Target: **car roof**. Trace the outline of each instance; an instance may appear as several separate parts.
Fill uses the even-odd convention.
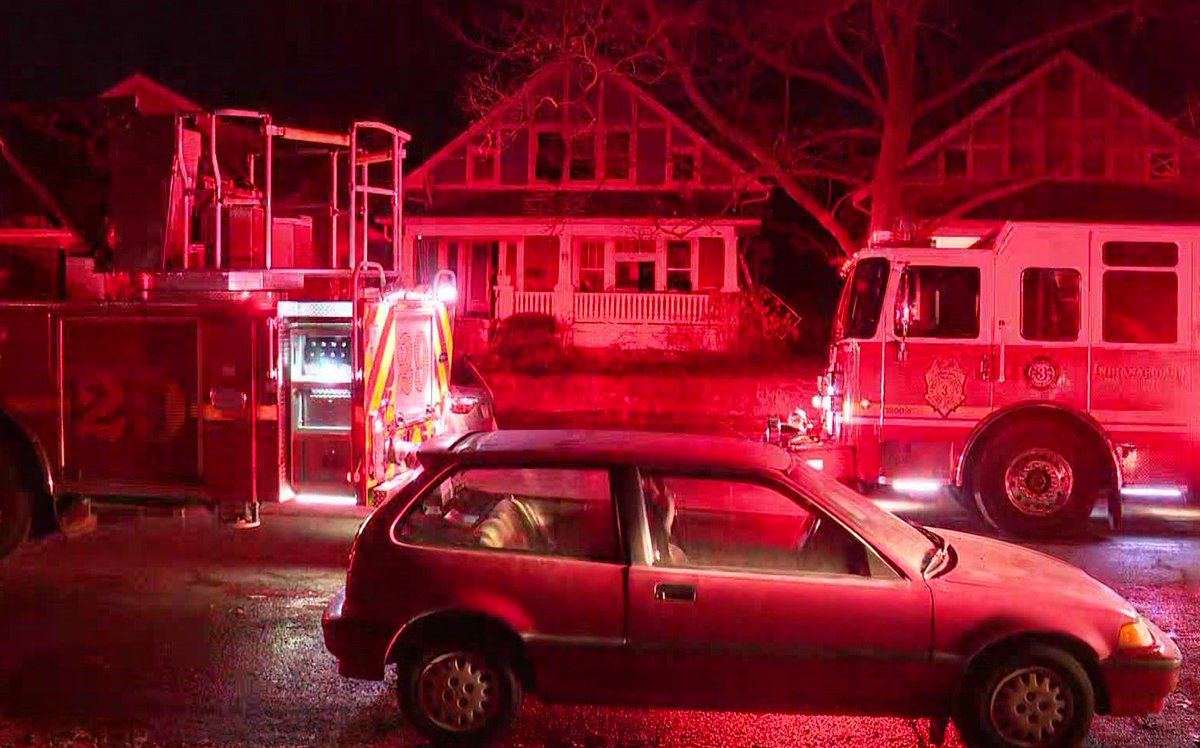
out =
[[[636,464],[648,467],[682,470],[755,471],[784,471],[792,464],[787,453],[775,446],[743,439],[705,435],[623,430],[554,429],[550,430],[501,430],[441,436],[423,443],[418,454],[420,461],[429,468],[450,461],[473,465],[530,463],[561,464]]]

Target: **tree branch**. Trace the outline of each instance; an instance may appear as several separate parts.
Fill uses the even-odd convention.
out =
[[[882,137],[878,129],[857,127],[851,127],[821,132],[811,135],[800,141],[788,144],[791,150],[802,150],[827,141],[842,139],[856,139],[877,141]]]
[[[884,100],[878,85],[862,59],[853,55],[841,41],[833,24],[834,18],[832,14],[826,18],[825,26],[826,35],[830,44],[834,51],[850,69],[855,72],[867,90],[875,105],[875,111],[881,111],[884,106]]]
[[[1054,175],[1043,174],[1020,181],[1002,184],[992,189],[977,194],[953,207],[948,211],[937,217],[926,221],[921,224],[919,235],[926,238],[939,228],[947,223],[964,217],[974,210],[987,204],[1021,192],[1053,179]]]
[[[699,113],[718,131],[731,142],[754,160],[765,173],[775,180],[800,207],[814,217],[835,240],[842,252],[848,255],[856,251],[857,245],[847,230],[805,186],[766,151],[760,143],[726,118],[701,89],[691,69],[682,61],[678,51],[664,32],[657,36],[657,42],[661,47],[667,64],[679,79],[686,96]],[[656,22],[662,17],[654,0],[643,0],[652,22]]]
[[[922,117],[953,101],[995,72],[997,68],[1017,58],[1041,49],[1055,45],[1076,34],[1101,25],[1133,12],[1134,2],[1120,2],[1108,6],[1090,15],[1051,29],[1038,36],[1026,40],[1009,47],[986,60],[971,73],[957,83],[941,91],[918,106],[917,117]]]
[[[755,40],[750,39],[740,22],[735,21],[729,25],[729,33],[740,46],[756,60],[783,75],[807,81],[820,86],[831,92],[857,104],[876,114],[881,112],[880,100],[849,85],[827,72],[794,64],[781,55],[767,51]]]

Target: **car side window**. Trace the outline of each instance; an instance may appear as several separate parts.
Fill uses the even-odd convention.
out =
[[[429,488],[407,513],[397,533],[403,542],[420,545],[518,552],[601,561],[618,561],[619,549],[608,471],[603,469],[507,468],[470,468],[453,473]]]
[[[895,576],[871,550],[837,523],[769,487],[735,480],[643,473],[642,490],[656,566],[745,570],[767,573],[802,574],[835,574],[857,576]]]

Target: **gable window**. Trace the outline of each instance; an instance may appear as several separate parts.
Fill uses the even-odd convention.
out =
[[[604,178],[611,180],[628,180],[631,175],[631,164],[630,160],[631,138],[630,133],[626,131],[610,131],[605,134],[604,173]]]
[[[1173,151],[1160,151],[1156,150],[1147,152],[1148,179],[1155,181],[1173,180],[1179,177],[1176,155]]]
[[[535,177],[536,181],[558,182],[562,180],[566,155],[566,147],[563,135],[559,132],[537,132],[535,163]]]
[[[494,147],[489,142],[470,147],[470,168],[469,173],[472,183],[491,183],[495,181],[497,161]]]
[[[944,153],[944,170],[946,178],[966,177],[968,173],[968,156],[966,148],[962,147],[950,147]]]
[[[605,241],[601,239],[584,239],[578,241],[579,261],[579,276],[578,287],[581,292],[602,292],[604,288],[605,250]]]
[[[571,143],[569,178],[574,181],[593,181],[596,177],[595,144],[594,133],[589,132],[573,136]]]
[[[671,177],[673,181],[680,182],[689,182],[694,180],[697,172],[696,167],[696,156],[694,152],[687,150],[677,150],[672,153],[671,160]]]
[[[690,241],[682,240],[674,240],[667,243],[666,287],[670,291],[690,292],[692,288],[692,276],[691,272],[692,260],[692,245]]]

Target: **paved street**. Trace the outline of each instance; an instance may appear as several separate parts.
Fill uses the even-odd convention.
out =
[[[321,642],[319,618],[328,596],[341,583],[347,549],[358,518],[269,513],[260,529],[239,531],[215,527],[208,513],[193,512],[184,517],[104,516],[96,533],[72,541],[54,539],[29,545],[0,568],[0,746],[19,745],[419,745],[396,711],[391,685],[340,680]],[[1200,712],[1191,700],[1200,698],[1200,539],[1192,529],[1200,524],[1170,511],[1138,512],[1121,535],[1043,549],[1077,563],[1122,592],[1176,636],[1188,659],[1183,684],[1162,715],[1139,721],[1101,719],[1093,729],[1093,746],[1199,746]],[[901,721],[548,707],[531,704],[518,724],[513,746],[921,746],[924,725]],[[926,519],[961,525],[954,510],[943,507]]]

